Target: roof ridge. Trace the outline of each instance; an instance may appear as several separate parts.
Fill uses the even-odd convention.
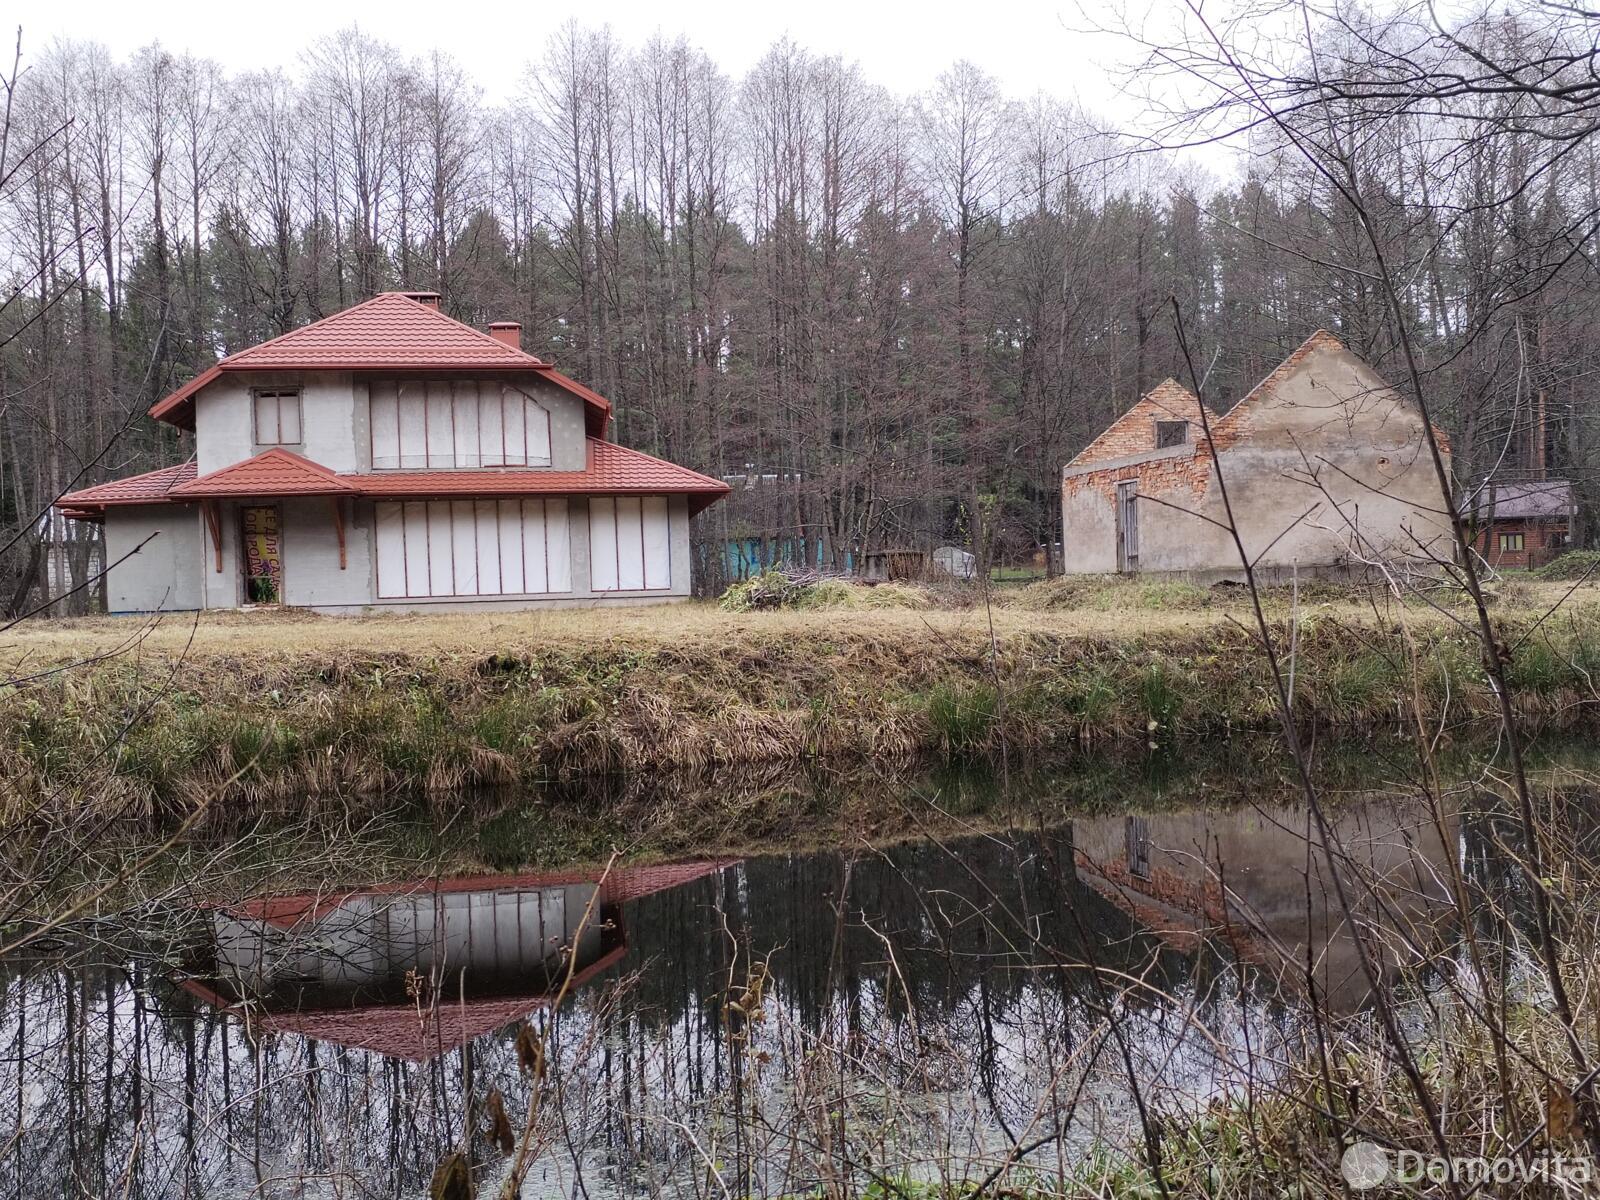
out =
[[[218,364],[231,363],[248,366],[248,361],[241,364],[235,360],[245,359],[284,341],[301,338],[308,332],[328,323],[342,320],[382,302],[399,301],[431,319],[436,319],[473,335],[476,340],[510,362],[545,365],[542,360],[518,347],[513,347],[486,332],[453,317],[438,308],[421,303],[404,292],[383,291],[342,310],[230,355]]]
[[[263,341],[234,352],[218,360],[213,366],[218,368],[246,354],[272,346],[288,338],[295,336],[335,318],[363,309],[383,297],[394,293],[379,292],[366,299],[334,313],[329,314]]]
[[[1349,350],[1342,340],[1324,328],[1318,327],[1265,375],[1220,419],[1216,432],[1220,432],[1230,429],[1236,420],[1243,421],[1238,415],[1247,409],[1280,375],[1285,376],[1299,366],[1307,352],[1314,348],[1313,344],[1325,341],[1332,342],[1335,349]]]
[[[513,347],[485,331],[449,315],[439,308],[423,304],[405,292],[387,292],[377,294],[381,296],[396,296],[427,312],[458,325],[469,331],[481,340],[493,344],[496,348],[534,361],[544,367],[551,366],[542,359],[525,351],[519,346]]]
[[[251,462],[263,461],[269,459],[287,459],[294,465],[308,469],[327,478],[337,479],[340,474],[325,466],[281,446],[274,446],[251,457],[208,474],[208,476]]]

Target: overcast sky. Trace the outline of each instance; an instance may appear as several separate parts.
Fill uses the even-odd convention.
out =
[[[736,79],[785,33],[807,48],[859,61],[867,78],[903,94],[921,91],[956,58],[967,57],[998,78],[1010,94],[1023,98],[1040,89],[1103,112],[1115,105],[1116,89],[1104,70],[1120,53],[1117,43],[1068,30],[1083,23],[1077,0],[1008,0],[988,14],[941,3],[882,3],[875,0],[803,0],[767,5],[755,0],[580,0],[431,2],[351,3],[347,0],[268,0],[266,4],[202,0],[30,0],[16,7],[27,46],[41,47],[60,35],[99,40],[120,55],[159,39],[167,48],[212,57],[231,69],[296,65],[302,48],[316,37],[353,23],[415,55],[437,46],[451,53],[483,84],[492,103],[514,94],[525,63],[541,52],[547,33],[571,17],[590,25],[609,23],[625,43],[637,44],[659,29],[668,35],[685,34]]]

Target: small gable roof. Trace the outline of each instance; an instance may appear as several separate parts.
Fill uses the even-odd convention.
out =
[[[536,369],[546,365],[538,358],[451,317],[431,305],[419,301],[404,293],[386,292],[313,323],[234,354],[223,361],[236,369],[267,370],[292,369],[379,369],[391,367],[489,368]]]
[[[361,493],[357,486],[330,470],[282,448],[274,448],[172,488],[170,495],[175,499],[231,497],[353,495]]]
[[[1194,393],[1172,378],[1167,378],[1150,390],[1074,458],[1067,466],[1079,467],[1151,452],[1156,449],[1154,426],[1157,421],[1185,421],[1202,426],[1202,409],[1206,420],[1213,428],[1220,419],[1214,411],[1202,405]]]
[[[227,372],[295,370],[400,371],[485,371],[535,374],[582,398],[602,431],[611,406],[606,399],[555,371],[551,364],[453,318],[403,292],[385,292],[318,321],[226,357],[154,405],[149,415],[186,429],[194,428],[193,399],[198,392]]]

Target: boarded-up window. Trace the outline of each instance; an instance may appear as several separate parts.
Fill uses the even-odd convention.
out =
[[[592,588],[597,591],[661,590],[671,587],[670,528],[667,499],[663,497],[595,497],[590,500],[590,548]]]
[[[255,393],[253,399],[254,440],[257,445],[299,445],[302,441],[301,400],[298,390],[262,390]]]
[[[540,467],[551,465],[551,424],[549,411],[522,390],[496,381],[453,381],[449,382],[372,382],[369,409],[373,469],[466,469],[482,467]]]
[[[375,505],[379,597],[383,599],[564,593],[571,590],[567,503],[566,498],[535,498],[382,502]]]

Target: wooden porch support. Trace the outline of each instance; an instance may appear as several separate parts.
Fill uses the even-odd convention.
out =
[[[334,496],[329,498],[332,508],[333,519],[339,550],[339,564],[341,571],[347,568],[347,559],[345,525],[341,500],[339,496]]]
[[[223,570],[223,553],[218,502],[214,500],[202,500],[202,512],[214,546],[215,571],[220,574]]]

